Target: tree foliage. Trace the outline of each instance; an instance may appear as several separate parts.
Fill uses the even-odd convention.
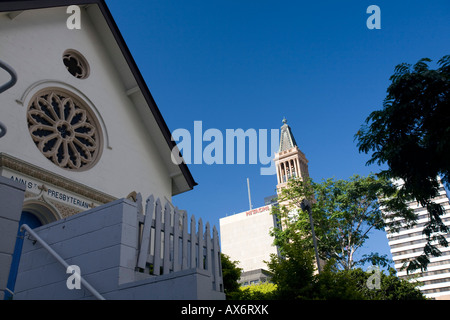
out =
[[[270,272],[273,274],[271,280],[271,281],[277,285],[277,299],[298,299],[307,298],[307,294],[310,285],[313,281],[314,271],[314,255],[312,249],[304,247],[297,242],[286,242],[283,247],[283,256],[272,254],[270,260],[267,264]]]
[[[271,300],[278,299],[277,285],[271,282],[263,282],[265,283],[254,284],[247,286],[241,286],[237,292],[234,292],[231,298],[233,300]]]
[[[232,261],[228,255],[221,253],[221,260],[222,272],[224,287],[224,292],[227,299],[232,298],[234,293],[239,291],[240,286],[238,282],[241,276],[242,269],[238,267],[238,261]]]
[[[316,276],[311,291],[311,299],[340,300],[425,300],[426,298],[417,287],[419,284],[415,282],[411,282],[396,277],[395,270],[390,269],[388,275],[381,271],[379,274],[379,288],[368,287],[368,282],[373,274],[370,272],[366,272],[360,268],[356,268],[351,270],[332,270],[326,267],[323,273]]]
[[[299,246],[291,245],[287,259],[272,254],[271,260],[268,264],[270,271],[274,273],[271,281],[276,285],[276,290],[270,292],[270,295],[252,295],[248,292],[244,299],[268,299],[291,300],[425,300],[426,298],[417,287],[419,283],[406,281],[397,277],[394,270],[390,269],[389,274],[379,271],[379,288],[368,286],[372,272],[366,272],[360,268],[346,270],[338,269],[333,262],[327,263],[321,273],[313,274],[313,256],[309,250]]]
[[[386,178],[403,180],[403,184],[399,196],[416,199],[421,205],[427,208],[429,220],[424,229],[424,233],[427,237],[428,241],[424,248],[423,254],[416,259],[409,261],[408,272],[419,268],[426,269],[430,256],[439,256],[442,252],[432,243],[435,241],[444,246],[449,246],[444,234],[449,232],[449,228],[443,223],[440,216],[444,213],[443,207],[430,201],[437,196],[439,187],[438,178],[440,176],[445,185],[450,186],[450,54],[437,61],[439,67],[435,70],[429,68],[430,59],[426,58],[420,60],[414,65],[403,63],[396,66],[381,110],[373,111],[355,136],[360,152],[372,153],[367,164],[387,165],[387,169],[382,170],[379,174]]]
[[[310,221],[308,212],[301,207],[303,199],[308,199],[310,210],[313,220],[320,258],[326,261],[334,260],[339,268],[349,270],[359,263],[361,264],[369,261],[386,264],[388,259],[375,253],[371,253],[362,257],[361,260],[355,260],[355,253],[362,247],[369,236],[370,231],[383,229],[387,222],[380,205],[391,212],[392,217],[400,217],[405,220],[412,226],[415,222],[415,217],[410,209],[395,196],[398,191],[396,187],[388,180],[371,175],[365,177],[356,175],[347,180],[326,179],[320,183],[316,183],[311,180],[291,179],[286,188],[283,188],[278,197],[279,207],[274,207],[273,211],[282,223],[280,227],[274,229],[275,243],[280,249],[281,255],[286,255],[286,250],[291,250],[293,244],[308,250],[313,250]],[[398,228],[397,220],[390,221],[390,228]]]

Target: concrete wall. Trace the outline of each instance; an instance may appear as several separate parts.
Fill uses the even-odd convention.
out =
[[[117,291],[105,295],[105,299],[138,300],[214,300],[225,300],[224,293],[212,290],[212,285],[211,278],[205,270],[195,269],[189,269],[166,275],[156,276],[136,282],[120,285]]]
[[[15,245],[19,222],[21,215],[25,189],[23,185],[0,176],[0,300],[3,300],[4,296],[4,292],[6,287],[10,268]]]
[[[120,282],[134,281],[135,248],[137,244],[136,231],[136,208],[133,203],[127,201],[119,200],[105,205],[41,227],[35,230],[43,240],[47,242],[69,265],[79,265],[82,276],[95,288],[103,293],[114,290]],[[69,290],[66,285],[66,281],[70,274],[66,274],[65,268],[60,264],[39,244],[25,239],[23,248],[15,290],[15,299],[81,299],[91,295],[86,289],[76,290]]]
[[[35,229],[39,236],[47,242],[70,265],[75,265],[79,266],[81,274],[89,283],[107,299],[224,299],[224,294],[219,292],[213,292],[211,279],[206,273],[195,269],[186,270],[162,276],[152,276],[135,272],[138,243],[138,222],[136,204],[127,200],[121,199],[105,205]],[[26,239],[24,245],[16,285],[15,299],[19,300],[38,299],[94,299],[92,295],[81,286],[81,289],[68,289],[66,283],[71,274],[67,274],[65,269],[38,243]]]

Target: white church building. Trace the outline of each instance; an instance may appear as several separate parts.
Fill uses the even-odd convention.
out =
[[[68,299],[92,299],[93,295],[84,289],[68,290],[66,284],[68,274],[45,248],[45,242],[68,264],[80,266],[81,273],[104,298],[119,299],[194,299],[199,298],[224,299],[217,231],[191,217],[189,228],[187,214],[172,205],[172,196],[191,190],[197,185],[185,163],[177,164],[171,161],[171,151],[176,147],[166,124],[104,1],[99,0],[81,1],[46,0],[42,1],[0,1],[0,88],[6,87],[0,96],[0,299],[49,299],[61,297]],[[34,235],[23,236],[22,223],[37,231]],[[177,286],[184,282],[183,288],[167,292],[167,283]],[[92,263],[93,257],[104,257],[102,265]],[[118,248],[113,252],[107,250],[111,246]],[[16,250],[23,245],[22,254]]]

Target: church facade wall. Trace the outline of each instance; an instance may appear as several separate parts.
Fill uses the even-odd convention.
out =
[[[7,133],[0,141],[0,153],[20,162],[21,166],[10,167],[0,166],[1,174],[7,178],[22,181],[41,182],[37,177],[18,171],[29,165],[78,184],[110,196],[109,200],[127,196],[131,191],[144,192],[171,199],[172,188],[167,166],[164,162],[147,127],[151,120],[142,121],[143,116],[151,117],[151,112],[133,103],[130,92],[132,81],[128,78],[120,75],[116,61],[103,43],[112,40],[99,34],[94,24],[86,10],[82,9],[81,30],[71,30],[67,28],[66,21],[69,16],[65,7],[55,8],[25,11],[12,19],[3,12],[0,16],[0,43],[2,54],[2,59],[14,68],[18,76],[18,80],[15,86],[0,95],[2,121],[7,127]],[[99,140],[99,158],[93,166],[85,170],[70,170],[62,168],[45,157],[37,147],[30,134],[30,129],[27,125],[27,115],[30,103],[35,93],[50,88],[57,88],[81,98],[97,121]],[[69,49],[73,49],[81,53],[89,65],[89,76],[85,79],[76,78],[68,72],[63,61],[63,53]],[[54,185],[47,183],[46,188],[55,189],[55,193],[44,193],[49,201],[58,202],[55,196],[58,188]],[[39,195],[40,191],[34,188],[26,188],[30,197]],[[73,197],[72,193],[60,186],[58,195],[64,192]],[[94,201],[77,194],[81,201]],[[76,212],[78,202],[70,204]]]

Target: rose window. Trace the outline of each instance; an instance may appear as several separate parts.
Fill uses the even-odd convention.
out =
[[[27,118],[29,131],[34,142],[42,154],[54,163],[62,168],[72,170],[80,170],[87,169],[94,165],[99,156],[101,141],[99,126],[97,121],[93,114],[82,100],[74,95],[64,90],[54,89],[49,89],[38,92],[32,99],[28,108]]]

